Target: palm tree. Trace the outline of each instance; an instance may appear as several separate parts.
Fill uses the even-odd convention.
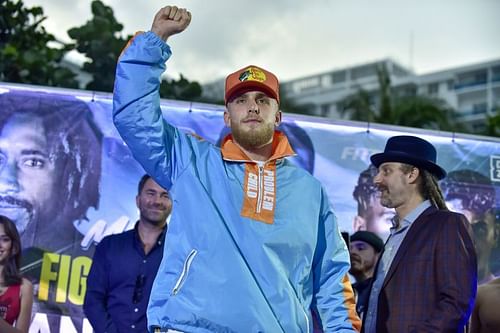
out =
[[[486,126],[485,130],[482,134],[489,136],[500,137],[500,107],[496,107],[496,114],[493,116],[487,116],[486,121]]]
[[[441,100],[424,96],[414,95],[416,96],[407,96],[395,99],[393,102],[390,115],[386,116],[387,118],[378,117],[378,122],[411,127],[450,131],[464,131],[463,126],[453,121],[455,111],[451,108],[447,106],[445,102]]]
[[[410,95],[398,96],[391,85],[390,76],[385,65],[377,67],[377,75],[379,87],[376,92],[369,92],[361,88],[356,93],[345,98],[343,102],[343,109],[340,111],[342,115],[348,114],[351,120],[365,121],[429,129],[435,129],[451,131],[464,130],[461,125],[452,121],[455,111],[451,108],[443,101],[439,99],[424,96],[420,96],[415,93]]]
[[[374,122],[376,117],[376,110],[374,104],[374,96],[367,91],[360,87],[356,93],[346,97],[341,103],[343,106],[339,113],[343,116],[347,113],[349,114],[351,120],[354,120],[370,122]]]

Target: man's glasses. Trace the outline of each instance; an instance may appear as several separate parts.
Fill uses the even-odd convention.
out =
[[[133,294],[133,298],[132,300],[134,304],[136,304],[140,302],[143,296],[143,287],[145,283],[145,275],[143,274],[141,274],[137,276],[136,280]]]

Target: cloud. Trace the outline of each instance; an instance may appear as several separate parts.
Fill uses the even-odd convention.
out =
[[[442,0],[437,2],[432,0],[358,0],[354,1],[334,0],[301,1],[295,0],[263,0],[245,1],[223,0],[214,1],[200,0],[178,0],[177,4],[190,10],[193,16],[191,26],[180,35],[172,37],[169,41],[174,54],[167,64],[169,74],[177,75],[181,73],[190,80],[197,80],[203,83],[212,81],[248,64],[256,64],[273,70],[282,80],[286,80],[391,57],[403,65],[409,66],[411,61],[417,73],[426,72],[488,60],[500,57],[500,44],[496,35],[500,28],[500,20],[496,17],[500,10],[500,0]],[[83,25],[90,17],[90,1],[36,0],[24,0],[27,5],[40,4],[48,17],[46,23],[47,29],[58,36],[63,35],[68,28]],[[157,2],[124,0],[109,0],[104,2],[113,8],[116,19],[125,25],[124,36],[139,30],[149,30],[153,17],[158,9]]]

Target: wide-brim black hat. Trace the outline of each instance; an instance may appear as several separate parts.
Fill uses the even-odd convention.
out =
[[[388,139],[383,153],[379,153],[375,154],[370,157],[372,163],[377,167],[386,162],[396,162],[408,164],[427,170],[434,175],[440,180],[446,177],[446,172],[443,168],[436,164],[437,155],[435,147],[427,141],[418,137],[412,136],[395,136]]]

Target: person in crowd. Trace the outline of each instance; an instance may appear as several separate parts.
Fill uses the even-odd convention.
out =
[[[7,217],[0,215],[0,332],[5,333],[28,333],[31,318],[31,314],[33,302],[33,287],[31,283],[28,279],[22,277],[20,273],[21,251],[21,243],[19,234],[14,223]]]
[[[156,183],[149,175],[144,175],[139,182],[136,203],[140,213],[139,219],[133,230],[105,237],[96,247],[90,272],[87,281],[87,289],[83,307],[86,315],[96,333],[106,332],[141,333],[147,332],[147,322],[146,313],[148,301],[154,278],[163,255],[163,247],[167,225],[167,218],[172,210],[172,202],[169,192]]]
[[[356,308],[358,315],[362,318],[365,311],[368,300],[369,292],[369,287],[371,283],[376,264],[380,254],[384,246],[382,239],[372,232],[368,231],[358,231],[350,236],[350,252],[351,268],[349,272],[355,279],[357,281],[352,285],[356,293]]]
[[[374,181],[381,193],[380,198],[382,205],[396,210],[396,217],[388,239],[375,271],[367,308],[363,323],[363,331],[368,333],[399,332],[462,332],[468,323],[477,290],[477,265],[471,228],[465,216],[447,209],[438,181],[446,176],[445,170],[436,163],[437,155],[435,147],[427,141],[415,136],[402,135],[389,138],[383,152],[371,156],[371,162],[379,169]]]
[[[353,197],[357,204],[357,215],[354,217],[353,226],[354,231],[366,230],[375,233],[384,240],[388,237],[389,233],[395,213],[394,209],[384,207],[380,202],[380,193],[374,183],[373,180],[378,170],[371,164],[367,169],[363,170],[359,175],[358,182],[353,191]]]
[[[171,187],[177,203],[170,224],[164,255],[152,290],[148,310],[149,331],[159,330],[229,332],[309,332],[313,331],[312,312],[316,313],[321,327],[327,332],[353,332],[360,329],[360,321],[356,314],[352,288],[348,278],[349,256],[325,191],[319,182],[310,173],[286,159],[294,154],[285,135],[275,129],[281,122],[279,83],[276,75],[258,66],[247,66],[226,77],[224,122],[232,130],[219,147],[183,133],[162,118],[158,89],[165,62],[172,54],[166,41],[173,35],[184,31],[192,20],[188,10],[167,5],[156,14],[150,32],[137,34],[122,54],[118,63],[114,94],[114,124],[136,158],[153,178],[165,187]]]
[[[500,248],[500,221],[496,215],[496,191],[489,178],[476,171],[468,169],[461,169],[450,172],[446,178],[440,183],[447,205],[450,210],[464,214],[472,225],[474,240],[478,261],[478,282],[480,285],[495,279],[495,268],[500,263],[500,258],[494,255],[494,250]]]
[[[498,310],[500,306],[500,278],[493,279],[487,283],[482,285],[478,289],[477,296],[471,319],[471,333],[487,333],[500,332],[500,317],[498,314]]]
[[[84,102],[73,97],[54,94],[13,90],[0,95],[0,213],[10,218],[16,225],[24,248],[37,247],[56,252],[63,252],[78,243],[80,236],[73,224],[86,219],[86,211],[91,207],[97,208],[99,200],[99,181],[101,173],[101,134],[92,120],[92,114]],[[54,229],[58,229],[58,237],[53,237]]]

